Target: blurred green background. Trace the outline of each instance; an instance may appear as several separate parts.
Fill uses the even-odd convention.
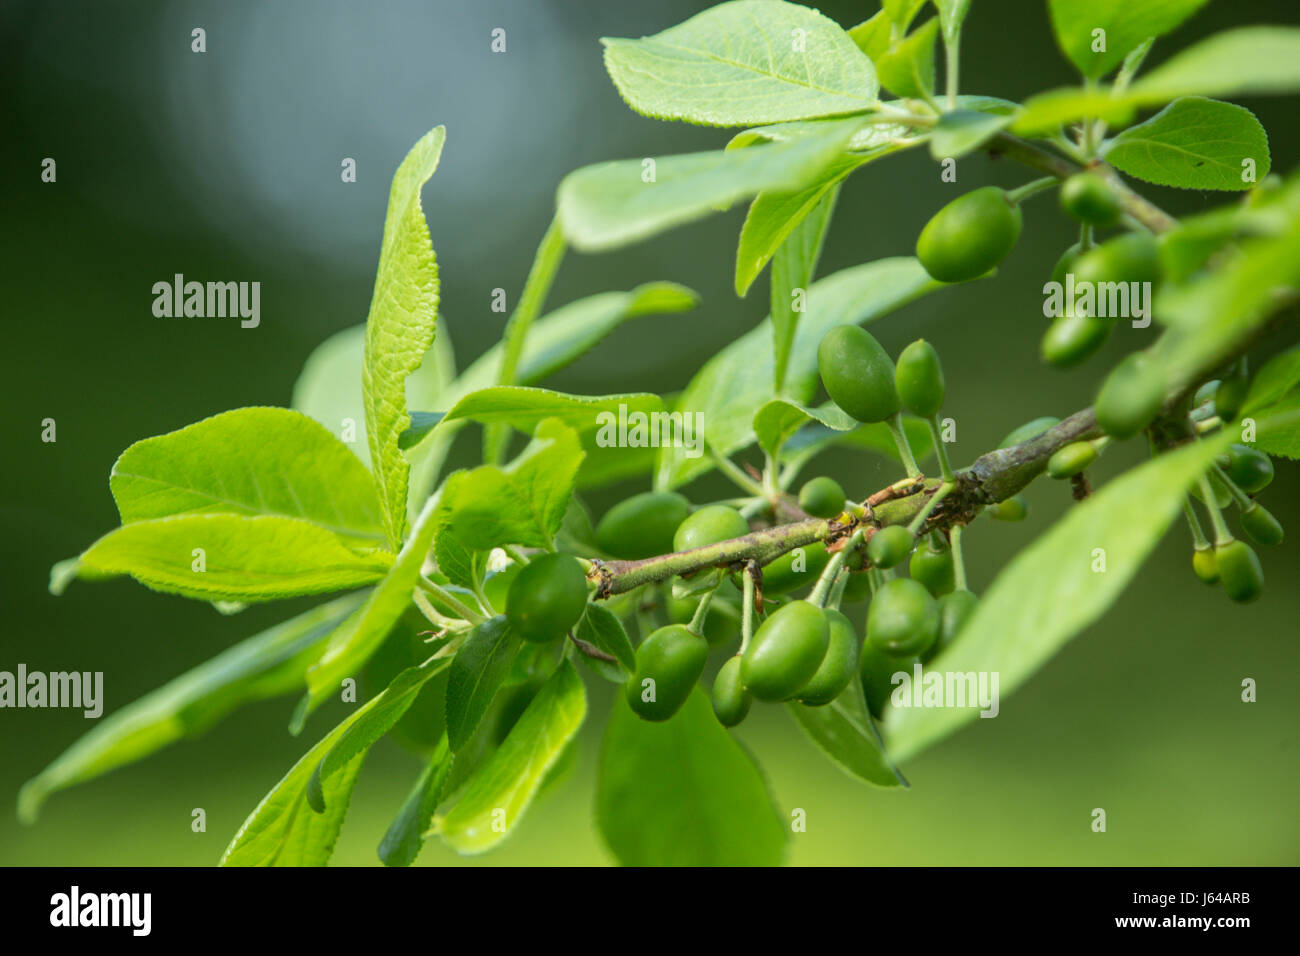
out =
[[[652,34],[707,6],[683,1],[505,0],[232,3],[89,2],[0,4],[3,230],[5,486],[1,669],[104,671],[107,713],[312,601],[261,607],[224,619],[207,606],[151,593],[129,580],[75,585],[60,599],[46,593],[48,568],[117,524],[106,475],[127,444],[239,405],[288,404],[294,378],[316,343],[366,316],[391,173],[412,142],[436,123],[448,126],[447,150],[423,200],[441,265],[443,314],[462,366],[499,336],[506,317],[489,309],[492,288],[505,287],[513,305],[564,172],[595,161],[721,147],[730,133],[640,119],[624,107],[602,69],[598,37]],[[912,790],[886,793],[858,785],[824,760],[777,708],[759,708],[738,734],[762,762],[780,808],[807,810],[808,832],[791,837],[793,864],[1297,864],[1300,718],[1296,540],[1264,556],[1270,586],[1260,603],[1241,609],[1191,576],[1187,530],[1179,524],[1110,614],[1071,644],[1001,708],[906,766]],[[284,732],[293,700],[250,706],[198,740],[54,797],[31,829],[0,811],[0,864],[213,864],[252,806],[330,722],[322,714],[297,741]],[[1074,232],[1048,198],[1029,203],[1025,236],[996,279],[922,300],[873,327],[891,353],[922,334],[944,355],[962,465],[1022,421],[1087,405],[1102,373],[1134,340],[1121,332],[1103,355],[1070,375],[1040,365],[1041,283]],[[740,302],[731,287],[740,208],[619,253],[567,258],[549,305],[658,278],[686,283],[704,295],[698,313],[634,322],[550,383],[566,391],[676,390],[706,357],[766,314],[766,279]],[[922,150],[868,166],[845,186],[820,273],[910,250],[924,220],[955,193]],[[539,804],[499,852],[468,862],[431,843],[422,864],[587,864],[611,862],[590,820],[596,755],[612,691],[596,686],[575,770]],[[975,0],[962,53],[963,89],[1016,99],[1074,80],[1051,40],[1044,2]],[[375,864],[374,848],[418,770],[414,758],[385,740],[370,757],[333,862]],[[76,711],[0,710],[0,793],[11,801],[20,786],[91,725]],[[177,274],[262,282],[262,327],[243,331],[234,320],[154,319],[150,286]],[[975,590],[1069,504],[1059,483],[1031,489],[1031,521],[1016,526],[980,521],[967,538]],[[1294,2],[1218,2],[1155,47],[1151,64],[1199,37],[1237,23],[1295,22]],[[1246,100],[1270,132],[1274,165],[1286,172],[1300,159],[1294,99]],[[895,477],[886,463],[846,452],[825,458],[828,469],[859,496]],[[1023,183],[1032,174],[980,156],[961,160],[958,186]],[[1299,534],[1297,465],[1281,461],[1266,504]],[[1150,190],[1173,213],[1199,212],[1222,197]],[[821,9],[847,27],[875,12],[874,1],[822,2]],[[1108,453],[1097,482],[1138,459],[1137,448]],[[636,485],[589,497],[596,514]],[[1239,702],[1242,678],[1258,680],[1259,702]],[[699,500],[729,492],[709,479],[691,490]],[[341,158],[357,159],[358,182],[340,183]],[[1107,809],[1108,833],[1090,832],[1091,808]],[[57,159],[57,184],[39,182],[42,158]],[[489,53],[489,32],[507,30],[507,53]],[[58,443],[40,442],[40,421],[57,419]],[[190,29],[207,30],[207,53],[190,52]],[[192,808],[207,810],[207,833],[190,832]],[[1263,343],[1257,362],[1288,342]]]

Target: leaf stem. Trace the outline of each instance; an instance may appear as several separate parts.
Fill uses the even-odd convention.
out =
[[[1059,184],[1060,180],[1054,176],[1046,176],[1034,180],[1006,193],[1008,201],[1018,205],[1024,200]]]
[[[473,624],[480,624],[486,619],[484,615],[470,608],[448,591],[425,576],[421,574],[418,580],[419,586],[441,601],[464,619]]]
[[[721,471],[739,487],[755,497],[766,498],[766,492],[763,486],[748,475],[727,457],[720,454],[710,446],[710,454]]]
[[[901,412],[897,412],[892,416],[885,420],[909,478],[915,478],[921,473],[902,425]]]

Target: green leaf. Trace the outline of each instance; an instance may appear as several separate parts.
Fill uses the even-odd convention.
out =
[[[979,148],[1002,129],[1009,125],[1015,118],[1013,111],[1009,110],[999,113],[963,109],[945,113],[940,116],[930,138],[930,152],[936,160],[961,157]]]
[[[636,664],[635,652],[618,616],[599,604],[589,603],[576,629],[575,637],[597,651],[615,659],[610,661],[579,654],[583,661],[601,676],[618,684],[624,684],[635,670]]]
[[[796,702],[787,703],[787,709],[798,725],[829,758],[849,774],[874,785],[884,787],[908,787],[907,781],[887,755],[878,730],[867,709],[861,683],[854,678],[842,693],[828,705],[813,707]]]
[[[418,369],[434,340],[439,292],[437,265],[419,195],[438,165],[445,137],[445,128],[438,126],[418,141],[398,168],[392,183],[376,280],[367,322],[363,376],[365,418],[374,476],[382,506],[386,533],[394,551],[400,546],[407,518],[407,500],[410,466],[398,447],[398,439],[409,423],[406,400],[406,379]]]
[[[843,152],[851,137],[864,124],[860,117],[825,123],[817,134],[789,142],[747,149],[704,152],[645,160],[623,160],[588,166],[569,174],[560,184],[556,198],[564,233],[575,247],[587,251],[607,250],[631,243],[728,208],[737,201],[765,191],[796,191],[808,185]],[[758,0],[766,5],[778,0]]]
[[[1186,189],[1249,190],[1270,171],[1268,139],[1264,128],[1249,110],[1232,104],[1200,97],[1186,97],[1177,100],[1150,119],[1121,133],[1110,142],[1103,154],[1106,160],[1124,173],[1146,182]],[[1245,181],[1244,160],[1253,160],[1251,181]]]
[[[341,759],[322,779],[329,788],[322,793],[324,812],[314,812],[308,801],[308,790],[319,766],[339,744],[346,741],[353,726],[376,727],[365,719],[375,710],[396,721],[415,698],[411,683],[417,692],[423,680],[412,680],[411,672],[435,671],[442,661],[420,668],[413,668],[399,676],[390,687],[360,707],[307,752],[267,794],[247,818],[224,853],[219,865],[226,866],[322,866],[328,861],[338,837],[354,785],[369,746],[354,748],[349,742],[338,752]],[[353,742],[364,740],[364,735],[350,737]]]
[[[1244,417],[1274,404],[1300,386],[1300,346],[1296,346],[1270,359],[1253,377],[1242,411]]]
[[[423,846],[425,836],[442,793],[452,761],[445,733],[379,845],[378,856],[386,866],[409,866],[414,862]]]
[[[243,704],[284,694],[299,688],[307,667],[316,659],[330,630],[360,603],[361,595],[347,595],[313,609],[248,638],[103,719],[23,787],[18,798],[18,817],[27,824],[34,822],[44,801],[53,793],[149,756],[178,740],[196,737]]]
[[[833,446],[844,445],[879,454],[901,464],[901,459],[888,427],[884,423],[862,424],[846,432],[819,423],[801,429],[787,439],[781,450],[782,463],[798,462],[805,463],[819,453]],[[932,437],[924,420],[910,415],[903,415],[903,428],[917,463],[922,462],[933,453]]]
[[[397,556],[390,571],[371,594],[364,606],[336,629],[322,657],[307,673],[307,694],[300,703],[291,724],[291,732],[299,733],[308,715],[327,698],[338,692],[344,678],[356,676],[370,657],[379,647],[412,602],[411,594],[417,583],[424,562],[432,546],[437,525],[435,519],[442,495],[436,495],[427,501],[416,520],[411,534]]]
[[[300,412],[280,408],[252,407],[225,412],[170,433],[134,443],[119,458],[113,467],[109,484],[124,523],[188,514],[278,515],[308,521],[334,533],[356,548],[374,548],[385,543],[379,503],[370,474],[351,451],[319,424]]]
[[[1116,128],[1129,124],[1139,104],[1131,95],[1115,95],[1108,88],[1091,89],[1068,87],[1048,91],[1028,98],[1012,122],[1012,131],[1018,134],[1032,136],[1050,134],[1062,126],[1085,117],[1103,120]]]
[[[1124,589],[1178,514],[1187,489],[1229,443],[1222,434],[1143,464],[1112,481],[1088,499],[1073,506],[1067,515],[1004,567],[980,601],[957,643],[935,660],[930,672],[957,674],[988,672],[998,676],[997,692],[1003,698],[1026,680],[1073,636],[1102,616]],[[886,743],[896,759],[904,760],[974,719],[979,710],[972,707],[894,707],[885,715]],[[1097,571],[1103,558],[1105,571]]]
[[[603,838],[618,861],[625,866],[773,866],[781,864],[787,831],[754,761],[716,720],[706,695],[697,688],[677,714],[665,722],[646,722],[633,713],[621,693],[618,697],[604,737],[596,795],[596,818]]]
[[[526,433],[532,433],[544,419],[556,419],[580,434],[598,430],[609,415],[618,417],[622,408],[627,414],[638,413],[650,415],[663,410],[662,400],[653,393],[634,393],[603,396],[578,396],[539,388],[516,386],[498,386],[478,390],[464,397],[443,418],[449,424],[463,418],[485,424],[504,423]]]
[[[1292,390],[1279,401],[1255,415],[1258,419],[1255,446],[1268,453],[1293,459],[1300,459],[1300,390]]]
[[[869,322],[944,285],[931,279],[915,258],[901,257],[876,261],[837,272],[813,284],[808,290],[807,309],[797,329],[790,359],[786,392],[792,401],[806,406],[818,391],[816,349],[824,333],[836,324]],[[678,411],[698,413],[706,442],[720,455],[730,455],[754,442],[753,411],[772,397],[773,364],[771,323],[768,319],[715,355],[694,377],[677,401]],[[709,457],[688,457],[684,448],[661,448],[655,484],[663,490],[677,487],[715,467]]]
[[[307,359],[294,385],[291,406],[319,422],[347,445],[368,469],[371,464],[369,446],[365,425],[365,404],[362,387],[366,325],[361,323],[334,334],[318,346]],[[416,371],[406,379],[407,408],[431,408],[446,407],[441,396],[456,376],[451,340],[445,323]]]
[[[871,108],[878,89],[872,64],[833,20],[803,6],[772,0],[734,0],[714,7],[652,37],[633,39],[603,38],[605,66],[623,99],[637,112],[650,117],[716,126],[735,126],[850,113]]]
[[[743,297],[769,261],[805,223],[810,223],[802,239],[794,241],[790,250],[796,260],[806,259],[812,240],[816,239],[816,255],[820,253],[821,241],[828,225],[840,183],[857,168],[870,160],[866,157],[845,156],[832,163],[811,186],[796,193],[761,193],[751,204],[741,231],[737,252],[735,282],[736,295]]]
[[[559,308],[537,320],[530,328],[516,376],[518,383],[524,385],[536,383],[565,367],[600,343],[610,332],[629,320],[643,316],[679,313],[691,310],[699,304],[698,292],[671,282],[650,282],[626,292],[607,292],[583,298]],[[453,403],[471,392],[494,385],[502,350],[498,342],[467,368],[455,385]]]
[[[545,778],[581,725],[586,713],[585,689],[571,663],[563,661],[535,696],[502,743],[470,780],[462,796],[442,820],[439,831],[444,842],[461,854],[477,854],[488,850],[500,842],[519,821]]]
[[[900,33],[905,32],[909,27],[918,12],[925,5],[925,0],[882,0],[882,11],[897,28]]]
[[[337,788],[337,781],[345,778],[347,769],[366,755],[373,744],[391,730],[411,706],[427,681],[451,665],[452,656],[434,656],[448,642],[446,638],[430,646],[431,657],[420,665],[404,669],[389,684],[383,692],[365,706],[356,719],[350,722],[320,761],[309,779],[306,791],[307,802],[315,813],[326,813],[332,802],[342,796],[345,800],[350,791]]]
[[[1127,54],[1149,37],[1158,37],[1173,30],[1205,4],[1208,0],[1048,0],[1054,32],[1061,50],[1085,76],[1095,78],[1106,74],[1121,64]]]
[[[792,345],[800,316],[806,307],[807,290],[812,283],[838,195],[838,185],[834,185],[824,193],[812,211],[797,224],[777,250],[773,259],[770,280],[771,319],[774,339],[774,389],[779,392],[783,390]]]
[[[1300,88],[1300,27],[1253,26],[1234,29],[1216,34],[1178,53],[1133,84],[1129,91],[1130,97],[1142,103],[1166,102],[1181,96],[1195,94],[1226,96],[1253,94],[1290,93]]]
[[[761,406],[754,414],[753,429],[760,447],[773,456],[778,456],[782,444],[810,422],[815,420],[833,431],[842,432],[851,431],[860,424],[831,401],[816,409],[783,399],[773,399]]]
[[[459,752],[477,727],[510,670],[512,662],[521,645],[520,638],[511,630],[504,615],[498,615],[474,627],[452,661],[445,700],[448,741],[453,752]]]
[[[880,81],[885,87],[900,97],[924,97],[932,94],[934,87],[934,48],[939,26],[939,18],[932,18],[878,59],[876,63]]]
[[[891,43],[893,26],[886,10],[882,9],[870,18],[847,31],[849,36],[862,52],[874,62],[887,52]]]
[[[557,419],[546,419],[538,425],[532,441],[509,466],[486,465],[454,475],[447,483],[445,493],[447,511],[446,526],[470,550],[485,550],[507,544],[549,548],[563,520],[583,454],[576,432]]]
[[[386,550],[361,553],[348,549],[335,534],[305,520],[273,516],[245,516],[225,514],[189,514],[131,522],[99,539],[78,557],[77,572],[85,580],[128,574],[151,589],[198,599],[254,602],[361,587],[382,578],[394,559]]]

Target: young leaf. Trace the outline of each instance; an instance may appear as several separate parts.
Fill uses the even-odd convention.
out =
[[[603,396],[578,396],[537,388],[517,386],[497,386],[476,391],[464,397],[442,419],[449,424],[464,419],[486,424],[504,423],[526,433],[532,433],[544,419],[555,419],[579,433],[595,431],[612,415],[616,420],[621,413],[651,415],[663,410],[662,400],[653,393],[637,393]]]
[[[484,550],[507,544],[550,548],[564,516],[583,454],[577,433],[558,419],[547,418],[538,425],[532,441],[509,466],[486,465],[456,475],[446,485],[447,526],[459,541],[471,550]]]
[[[413,701],[420,685],[445,662],[440,661],[402,673],[388,688],[357,709],[307,752],[260,802],[240,828],[220,860],[221,866],[322,866],[328,862],[343,823],[352,790],[370,744],[352,746],[390,718],[389,728]],[[323,775],[316,777],[320,765],[340,743],[350,739],[338,753],[340,760]],[[314,780],[328,788],[317,793],[324,811],[313,811],[307,794]],[[368,732],[349,738],[349,731],[359,724]],[[373,724],[366,717],[377,711],[383,718]]]
[[[451,766],[452,756],[444,735],[383,838],[378,848],[378,856],[386,866],[410,866],[418,856],[438,803]]]
[[[749,149],[704,152],[653,159],[615,161],[582,168],[566,176],[558,188],[557,205],[565,233],[574,246],[585,251],[605,250],[632,243],[728,208],[737,201],[765,191],[797,191],[810,183],[843,152],[851,137],[864,124],[859,117],[824,123],[816,134],[806,138]],[[757,0],[765,6],[778,0]]]
[[[1140,103],[1131,93],[1124,95],[1112,95],[1111,90],[1068,87],[1047,91],[1029,98],[1014,118],[1011,129],[1014,133],[1030,136],[1038,136],[1050,134],[1067,124],[1086,117],[1105,121],[1116,128],[1129,124]]]
[[[1273,357],[1253,376],[1247,398],[1242,410],[1242,415],[1248,415],[1266,408],[1276,403],[1300,386],[1300,346],[1296,346]]]
[[[109,482],[123,523],[187,514],[279,515],[311,522],[336,534],[354,548],[374,548],[385,543],[379,503],[370,474],[351,452],[316,422],[296,410],[267,407],[249,407],[226,412],[164,435],[131,444],[114,465]]]
[[[472,735],[509,672],[513,659],[521,644],[519,637],[512,631],[503,615],[498,615],[475,627],[470,633],[452,661],[445,700],[448,741],[453,752],[458,752]]]
[[[409,423],[406,401],[406,380],[421,364],[434,339],[439,290],[436,260],[420,201],[421,189],[437,169],[446,133],[440,125],[420,139],[399,166],[392,183],[377,274],[367,323],[363,386],[366,424],[372,463],[390,545],[395,551],[401,544],[407,516],[407,497],[410,467],[398,446],[398,439]]]
[[[596,818],[603,838],[618,861],[625,866],[778,866],[782,861],[787,830],[773,804],[761,772],[749,755],[716,720],[706,694],[697,688],[675,716],[658,724],[638,718],[619,694],[605,734],[597,783]]]
[[[411,534],[398,554],[389,572],[371,594],[364,605],[337,628],[321,658],[307,673],[307,693],[299,705],[290,728],[295,735],[301,730],[307,717],[328,697],[336,693],[343,678],[357,674],[410,605],[412,592],[416,585],[424,562],[431,548],[437,525],[435,519],[442,495],[436,495],[427,501],[416,520]]]
[[[796,702],[787,703],[787,709],[798,725],[827,756],[849,774],[876,786],[887,787],[907,787],[907,781],[886,753],[877,728],[868,711],[861,683],[855,678],[840,695],[828,705],[813,707]]]
[[[254,602],[361,587],[384,577],[394,558],[387,550],[358,553],[346,547],[334,533],[304,520],[274,516],[246,516],[226,514],[187,514],[131,522],[97,540],[78,558],[77,573],[85,580],[128,574],[151,589],[197,599]]]
[[[619,617],[606,608],[597,604],[589,603],[583,617],[577,626],[575,636],[591,648],[613,659],[608,661],[595,657],[580,655],[585,663],[603,677],[619,684],[624,684],[635,670],[636,664],[635,652]]]
[[[519,821],[550,770],[579,729],[586,713],[585,689],[571,663],[563,661],[530,703],[502,743],[474,775],[460,798],[441,822],[439,831],[443,841],[461,854],[484,853],[500,842]]]
[[[1158,37],[1173,30],[1209,0],[1048,0],[1052,23],[1060,49],[1086,77],[1101,77],[1119,66],[1127,54],[1149,37]]]
[[[42,771],[23,786],[18,797],[18,815],[25,824],[34,822],[42,804],[51,794],[149,756],[176,741],[200,735],[233,710],[245,704],[287,693],[300,687],[307,667],[316,659],[329,632],[360,603],[361,595],[347,595],[311,610],[242,641],[212,659],[184,673],[99,722]]]
[[[859,425],[846,432],[819,422],[799,430],[785,441],[781,449],[780,457],[782,464],[803,464],[831,446],[844,445],[879,454],[902,464],[897,447],[887,426],[883,423]],[[933,452],[932,437],[925,422],[913,416],[903,415],[903,428],[917,463],[924,462]],[[829,416],[828,407],[834,407],[829,404],[817,410]]]
[[[1116,478],[1088,499],[1073,506],[1066,516],[1003,568],[966,623],[959,640],[935,661],[934,672],[959,674],[986,672],[996,674],[1002,699],[1022,683],[1073,636],[1103,615],[1124,589],[1178,514],[1188,487],[1227,446],[1229,436],[1223,434],[1156,458]],[[885,717],[886,743],[896,759],[905,760],[975,718],[977,707],[893,707]]]
[[[854,44],[874,62],[887,52],[891,43],[893,26],[886,10],[882,9],[870,18],[847,31]]]
[[[933,18],[876,60],[880,83],[899,97],[924,97],[930,95],[934,88],[934,47],[939,25],[939,18]]]
[[[331,335],[310,354],[294,385],[291,406],[319,422],[346,444],[368,469],[371,464],[369,445],[365,424],[365,402],[362,386],[366,325],[361,323]],[[419,368],[406,379],[406,405],[410,409],[450,407],[444,396],[446,387],[456,378],[455,360],[445,320],[431,348],[424,357]],[[418,470],[413,461],[412,470]]]
[[[1008,109],[1002,112],[982,112],[967,108],[948,112],[940,116],[930,138],[930,149],[932,157],[939,161],[948,158],[959,158],[979,148],[999,131],[1009,125],[1015,118],[1014,109]]]
[[[784,389],[789,357],[799,318],[806,307],[807,290],[812,283],[838,195],[838,185],[833,185],[821,197],[809,214],[802,218],[778,248],[773,259],[770,280],[770,313],[773,330],[774,364],[773,389],[779,393]]]
[[[1225,31],[1207,38],[1175,55],[1129,87],[1128,97],[1142,103],[1166,102],[1180,96],[1196,94],[1223,96],[1293,92],[1300,87],[1300,27],[1252,26]]]
[[[331,801],[341,795],[346,799],[348,792],[336,789],[336,782],[349,766],[366,755],[373,744],[392,729],[411,706],[427,681],[450,666],[453,657],[449,656],[432,656],[422,664],[405,669],[392,680],[384,691],[366,705],[356,719],[350,722],[319,762],[308,781],[306,796],[308,804],[317,813],[326,813]],[[430,646],[431,655],[447,643],[445,639]]]
[[[668,282],[650,282],[626,292],[608,292],[587,297],[565,305],[540,318],[531,326],[515,378],[519,385],[534,384],[565,367],[600,343],[610,332],[629,320],[643,316],[679,313],[695,308],[699,303],[699,294],[683,286]],[[497,343],[466,369],[455,382],[448,407],[472,392],[492,386],[501,358],[501,346]]]
[[[818,390],[816,359],[817,346],[827,330],[837,324],[869,322],[944,285],[931,279],[915,258],[901,257],[876,261],[837,272],[813,284],[808,290],[807,309],[797,329],[787,375],[787,393],[793,401],[806,406]],[[715,355],[695,376],[676,402],[678,411],[698,413],[706,441],[720,455],[730,455],[754,442],[753,411],[772,397],[773,364],[771,323],[768,319]],[[688,457],[682,448],[661,447],[655,483],[664,490],[678,486],[715,467],[707,457]]]
[[[804,6],[772,0],[735,0],[717,5],[668,30],[639,40],[604,38],[606,68],[624,100],[636,112],[656,118],[719,126],[734,126],[858,112],[872,107],[878,88],[871,63],[835,22]]]
[[[769,453],[777,457],[782,444],[812,420],[838,432],[846,432],[858,427],[858,422],[831,402],[816,408],[812,408],[783,399],[774,399],[761,406],[754,414],[753,430],[760,446]]]
[[[971,0],[933,0],[938,12],[946,44],[952,45],[959,35],[965,18],[969,11]]]
[[[1110,142],[1104,153],[1105,159],[1120,170],[1135,178],[1160,185],[1189,189],[1248,190],[1271,170],[1267,134],[1252,112],[1237,105],[1199,97],[1185,97],[1177,100],[1148,120],[1121,133]],[[1250,160],[1252,176],[1247,182],[1244,170],[1245,160]]]
[[[896,28],[900,34],[906,32],[918,12],[925,5],[925,0],[882,0],[882,11]]]

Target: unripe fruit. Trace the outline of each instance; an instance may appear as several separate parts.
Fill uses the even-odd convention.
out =
[[[631,497],[617,504],[602,517],[596,528],[597,543],[606,552],[620,559],[639,559],[672,552],[675,531],[690,516],[690,503],[686,498],[676,492],[645,492]]]
[[[1126,357],[1111,371],[1100,390],[1094,406],[1097,422],[1109,435],[1121,439],[1132,437],[1152,422],[1159,413],[1165,397],[1166,385],[1163,369],[1155,360],[1140,351]]]
[[[986,186],[975,190],[953,200],[937,212],[923,228],[916,245],[916,255],[931,277],[944,282],[961,282],[978,278],[1000,263],[1017,243],[1023,221],[1020,209],[1008,200],[1006,192],[996,187]]]
[[[812,586],[830,559],[824,544],[818,542],[788,551],[763,567],[763,594],[768,597],[786,594],[805,586]]]
[[[923,661],[928,662],[954,643],[965,623],[973,613],[978,604],[978,598],[974,593],[964,589],[954,591],[939,598],[940,627],[939,636],[928,652],[923,656]]]
[[[872,423],[884,421],[899,412],[900,404],[894,382],[894,367],[883,347],[871,334],[855,325],[839,325],[831,329],[823,336],[818,348],[818,367],[821,378],[829,396],[844,411],[859,422]]]
[[[990,517],[997,520],[1012,522],[1016,522],[1026,519],[1028,512],[1028,505],[1026,499],[1020,495],[1015,495],[1005,500],[988,506],[986,510]]]
[[[1241,525],[1246,534],[1257,543],[1270,547],[1280,545],[1284,537],[1284,530],[1282,526],[1272,514],[1256,502],[1252,502],[1241,514],[1240,519]]]
[[[699,509],[688,516],[675,531],[672,544],[672,551],[683,551],[706,546],[746,535],[750,532],[749,524],[735,509],[722,505],[710,505]]]
[[[806,513],[814,517],[831,518],[840,514],[844,508],[846,497],[842,487],[832,478],[823,476],[815,478],[804,484],[799,493],[799,506]]]
[[[1113,190],[1101,176],[1092,172],[1081,172],[1070,177],[1060,188],[1060,199],[1062,210],[1078,221],[1102,227],[1113,226],[1120,219],[1121,209],[1119,201]]]
[[[754,634],[742,659],[741,672],[743,684],[755,698],[768,701],[783,700],[794,696],[817,671],[826,653],[829,640],[829,624],[824,610],[804,601],[795,601],[771,613]]]
[[[867,555],[873,565],[878,568],[885,569],[895,567],[908,557],[915,543],[914,535],[903,525],[891,525],[877,530],[867,542]]]
[[[1047,465],[1047,472],[1050,477],[1057,479],[1066,479],[1080,473],[1098,459],[1098,453],[1094,445],[1086,440],[1064,446],[1052,455]]]
[[[626,688],[626,697],[633,711],[647,721],[663,721],[673,716],[685,702],[702,674],[708,654],[708,645],[704,638],[681,625],[668,625],[653,632],[637,649],[635,673]]]
[[[823,659],[816,672],[798,692],[798,699],[808,705],[819,706],[831,703],[846,687],[858,671],[859,640],[851,622],[839,610],[829,609],[825,611],[828,624],[828,645]]]
[[[923,541],[917,547],[910,558],[909,571],[911,578],[922,583],[931,594],[937,598],[953,590],[955,583],[955,572],[953,555],[950,549],[935,550],[928,541]]]
[[[1247,396],[1249,383],[1244,376],[1238,375],[1221,381],[1215,393],[1215,402],[1216,414],[1225,422],[1234,422]]]
[[[1066,249],[1058,260],[1051,273],[1050,280],[1060,284],[1064,284],[1066,275],[1073,271],[1073,267],[1081,252],[1081,244],[1077,242]]]
[[[911,677],[919,657],[914,655],[897,657],[877,650],[868,639],[861,647],[859,671],[868,708],[873,717],[880,718],[895,686],[892,680],[894,673],[905,672]]]
[[[895,374],[896,390],[903,405],[914,414],[926,418],[936,415],[942,407],[945,394],[945,380],[937,352],[927,341],[921,339],[912,343],[903,350],[896,363]]]
[[[1003,439],[997,448],[1002,449],[1013,447],[1038,436],[1049,429],[1060,423],[1060,419],[1048,416],[1034,419],[1014,429]]]
[[[1233,444],[1229,450],[1225,470],[1229,478],[1242,490],[1249,494],[1254,494],[1262,490],[1270,484],[1274,476],[1274,466],[1269,456],[1260,450],[1241,444]]]
[[[1215,585],[1219,580],[1219,574],[1214,550],[1207,545],[1207,547],[1194,549],[1192,561],[1194,572],[1201,581],[1208,585]]]
[[[507,593],[506,614],[512,628],[525,640],[541,643],[560,638],[576,624],[583,614],[587,601],[586,577],[577,559],[571,555],[560,553],[547,553],[534,558],[518,572]]]
[[[1081,283],[1124,282],[1150,282],[1154,285],[1159,282],[1161,275],[1158,247],[1154,238],[1146,233],[1129,233],[1093,248],[1079,257],[1073,268],[1076,287]]]
[[[1115,324],[1113,319],[1076,314],[1056,318],[1046,331],[1040,344],[1040,354],[1044,361],[1058,368],[1068,368],[1076,366],[1097,352],[1107,340]]]
[[[1262,592],[1264,581],[1261,565],[1253,549],[1243,541],[1234,540],[1214,548],[1220,579],[1229,598],[1238,603],[1246,603],[1256,600]]]
[[[741,658],[735,655],[724,663],[715,678],[712,691],[712,703],[715,716],[724,727],[734,727],[744,720],[752,706],[752,697],[744,688],[741,679]]]
[[[906,578],[896,578],[885,583],[877,592],[869,606],[867,620],[867,639],[877,650],[897,656],[922,655],[938,637],[941,622],[937,602],[920,583]]]

